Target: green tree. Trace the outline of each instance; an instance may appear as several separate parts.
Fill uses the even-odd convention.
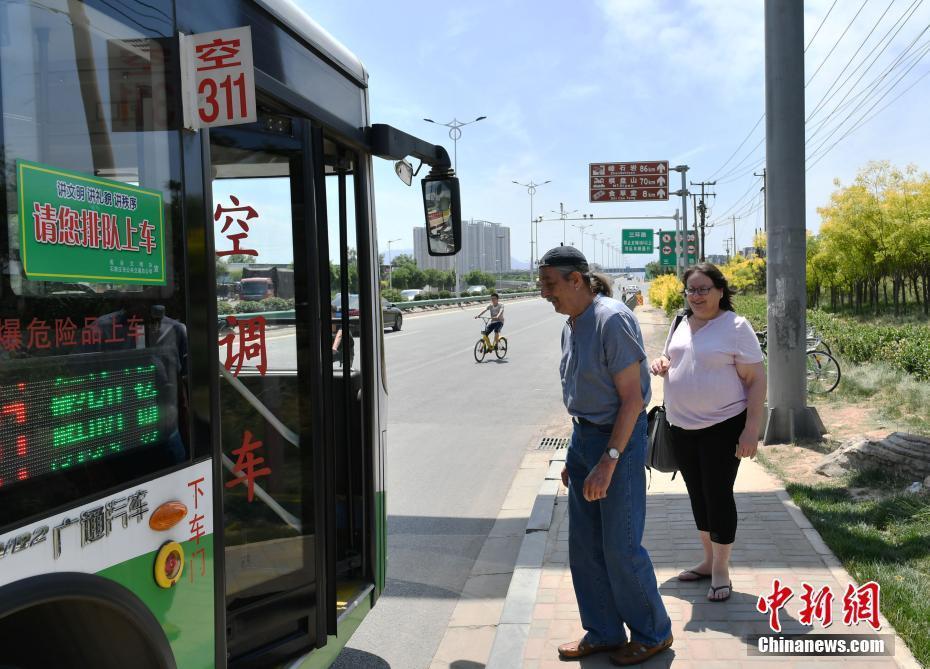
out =
[[[674,273],[674,268],[662,266],[659,262],[655,261],[645,264],[645,274],[647,279],[653,279],[661,275]]]
[[[417,268],[415,264],[405,264],[398,267],[396,265],[393,270],[393,287],[399,289],[412,289],[422,287],[425,283],[425,277],[423,272]]]
[[[493,290],[496,284],[496,279],[494,275],[478,270],[474,270],[464,275],[463,279],[466,285],[482,285],[487,287],[488,289]]]
[[[256,257],[252,255],[242,254],[234,254],[226,257],[226,262],[231,263],[249,264],[253,264],[257,262]]]
[[[408,266],[417,267],[414,257],[408,254],[400,254],[393,258],[391,264],[395,267]]]

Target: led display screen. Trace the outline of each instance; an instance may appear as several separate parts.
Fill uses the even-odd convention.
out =
[[[62,471],[129,451],[160,444],[177,435],[177,411],[176,360],[174,351],[156,348],[120,352],[105,352],[4,362],[0,363],[0,487],[6,488],[15,483]]]

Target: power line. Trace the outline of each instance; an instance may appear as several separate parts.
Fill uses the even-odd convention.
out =
[[[833,9],[836,5],[838,0],[834,0],[834,1],[813,35],[804,50],[804,53],[806,53],[819,33]]]
[[[929,74],[930,70],[926,71],[919,77],[907,88],[876,112],[866,118],[878,103],[880,103],[897,85],[920,61],[918,60],[896,81],[894,85],[865,112],[859,120],[838,139],[826,149],[822,148],[830,138],[825,139],[809,157],[817,159],[807,167],[806,170],[810,169],[815,165],[843,140],[873,118],[916,85],[921,80]],[[930,47],[922,54],[921,59],[930,52]],[[820,155],[816,156],[819,151]]]
[[[819,101],[813,112],[807,117],[806,122],[810,120],[819,110],[822,103],[828,96],[842,76],[854,61],[856,57],[868,41],[882,20],[897,0],[891,0],[884,12],[879,17],[867,35],[860,44],[856,51],[848,60],[839,74],[838,74]]]
[[[821,63],[805,84],[805,88],[813,80],[830,57],[859,15],[867,4],[868,0],[863,0],[862,4],[847,26],[832,47]]]
[[[844,103],[862,79],[875,64],[916,11],[917,7],[914,7],[910,14],[898,28],[890,39],[848,90],[840,101],[825,118],[819,121],[809,139],[816,135],[829,121],[833,116],[840,112]],[[892,62],[881,75],[856,93],[850,101],[850,105],[863,95],[867,95],[887,74],[891,72],[910,51],[914,44],[928,28],[924,28]],[[924,0],[918,0],[918,6]],[[814,114],[812,113],[808,120],[812,118]],[[836,94],[840,93],[838,88]]]
[[[879,83],[893,70],[888,70],[878,81],[868,96],[845,116],[821,142],[815,150],[810,153],[813,158],[819,150],[841,129],[846,122],[861,110],[864,105],[868,103],[870,98],[879,90]],[[872,105],[869,109],[862,113],[862,118],[866,115],[890,93],[923,58],[930,50],[930,42],[926,42],[922,47],[923,51],[918,53],[918,57],[914,61],[904,72],[903,74],[888,87]],[[808,138],[808,142],[812,141],[817,133],[815,132]]]
[[[765,114],[763,113],[743,140],[736,149],[718,169],[711,175],[711,179],[725,167],[745,144],[765,117]]]
[[[730,156],[712,174],[710,179],[713,179],[735,156],[750,138],[765,117],[764,112]],[[837,4],[838,0],[834,0],[827,12],[824,16],[805,48],[804,50],[805,54],[811,46],[830,15]]]

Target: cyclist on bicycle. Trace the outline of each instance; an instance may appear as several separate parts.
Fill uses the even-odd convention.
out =
[[[483,334],[488,337],[494,331],[494,337],[493,346],[497,346],[498,341],[500,338],[500,332],[504,323],[504,305],[499,303],[499,295],[495,292],[491,294],[491,304],[481,311],[475,318],[480,318],[485,312],[489,312],[490,320]]]

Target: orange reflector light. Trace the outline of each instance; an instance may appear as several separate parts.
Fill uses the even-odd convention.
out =
[[[169,588],[179,581],[183,572],[184,562],[184,554],[183,549],[179,543],[175,542],[168,542],[160,548],[156,557],[154,569],[154,577],[160,588]]]
[[[150,528],[157,531],[164,531],[170,529],[184,518],[188,511],[186,506],[182,503],[178,501],[169,501],[159,506],[151,515],[149,521]]]

